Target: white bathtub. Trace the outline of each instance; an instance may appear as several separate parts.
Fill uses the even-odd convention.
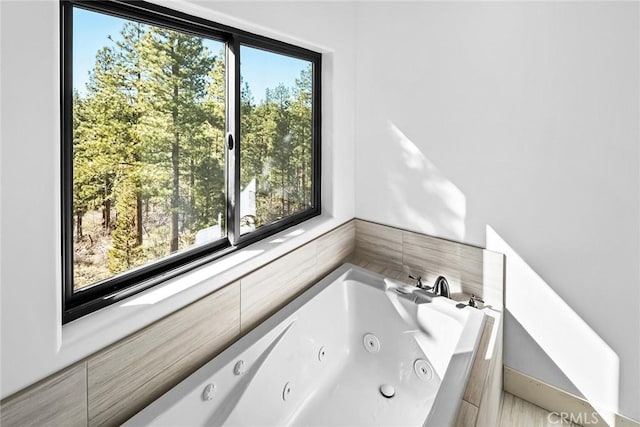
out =
[[[447,426],[453,423],[467,383],[474,355],[484,323],[484,316],[481,311],[420,291],[403,294],[399,292],[416,290],[351,264],[344,264],[132,418],[125,425],[131,426],[148,425],[181,426],[194,425],[267,426],[306,425],[327,426],[366,426],[381,425],[416,426]],[[383,397],[379,387],[384,384],[393,387],[394,397]]]

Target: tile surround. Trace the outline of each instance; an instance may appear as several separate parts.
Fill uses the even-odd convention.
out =
[[[318,277],[322,277],[332,271],[344,262],[355,250],[355,238],[356,232],[355,221],[349,221],[330,232],[322,236],[317,239],[317,269],[316,273]]]
[[[361,220],[356,219],[356,245],[355,254],[357,258],[378,265],[379,271],[385,268],[395,271],[402,271],[404,275],[415,274],[421,275],[424,283],[433,284],[438,276],[442,275],[446,277],[452,293],[461,294],[467,297],[473,294],[484,299],[486,303],[499,310],[504,306],[503,299],[504,255],[478,247]]]
[[[477,407],[463,400],[459,409],[455,427],[474,427],[477,416],[478,411]]]
[[[355,251],[364,258],[377,263],[390,266],[391,268],[402,269],[402,248],[403,242],[402,231],[394,228],[360,220],[355,220]]]
[[[487,317],[485,326],[478,348],[478,354],[471,371],[469,382],[464,395],[464,400],[477,407],[481,406],[480,405],[483,391],[487,380],[487,376],[490,365],[490,358],[486,358],[491,338],[491,332],[493,328],[495,320],[493,317]]]
[[[266,266],[251,273],[241,279],[241,330],[243,334],[254,327],[267,317],[274,313],[297,295],[307,288],[316,278],[316,268],[317,242],[314,241],[305,245],[274,261]]]
[[[486,314],[493,319],[493,325],[486,352],[479,351],[475,359],[472,375],[474,375],[473,370],[480,369],[487,369],[486,374],[480,397],[476,426],[480,427],[485,426],[495,426],[499,421],[499,415],[503,390],[503,322],[502,313],[495,310],[487,310]],[[490,353],[491,361],[486,365],[486,359]],[[478,368],[478,364],[485,366]]]
[[[3,427],[16,426],[67,426],[71,427],[87,425],[87,392],[86,361],[82,361],[51,376],[2,401],[2,406],[0,410],[0,423]]]

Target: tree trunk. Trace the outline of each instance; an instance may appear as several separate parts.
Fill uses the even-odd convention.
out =
[[[109,231],[111,224],[111,217],[110,213],[111,209],[111,200],[105,197],[110,193],[110,183],[108,177],[105,177],[104,187],[105,199],[103,203],[103,210],[102,214],[103,218],[103,227],[105,231]]]
[[[179,206],[179,147],[180,137],[178,129],[178,99],[179,89],[177,84],[174,84],[173,91],[173,102],[172,115],[174,131],[174,140],[172,144],[172,163],[173,181],[172,202],[171,233],[170,252],[172,253],[178,250],[179,244],[179,214],[178,210]],[[177,64],[172,64],[172,75],[177,76],[179,71]]]
[[[112,200],[108,199],[104,201],[103,208],[103,227],[105,231],[109,231],[111,224],[111,213],[110,215],[111,207],[111,201]]]
[[[136,220],[137,236],[136,238],[138,247],[143,244],[143,203],[141,195],[141,184],[138,179],[137,185],[136,206]],[[135,86],[136,90],[136,106],[135,123],[138,124],[140,120],[140,107],[142,103],[142,99],[140,87],[141,85],[141,67],[138,54],[136,55],[135,64],[135,71],[136,82]],[[140,160],[140,142],[136,131],[136,150],[134,156],[137,165]],[[137,35],[137,40],[141,40],[142,30],[142,26],[139,24],[136,25]],[[147,199],[146,212],[148,217],[148,201]]]
[[[190,164],[189,191],[190,195],[189,218],[189,222],[187,228],[191,228],[191,225],[195,222],[195,218],[197,217],[196,211],[195,190],[195,163],[192,157],[190,160]]]
[[[136,197],[136,240],[138,246],[142,245],[143,239],[143,229],[142,225],[143,219],[142,208],[142,199],[139,193]]]
[[[307,208],[306,177],[306,152],[305,148],[306,142],[304,128],[301,133],[302,133],[302,155],[301,159],[302,167],[302,175],[301,179],[302,183],[302,197],[303,195],[302,201],[303,201],[302,205],[303,209]]]
[[[77,212],[76,215],[76,242],[80,242],[81,241],[83,236],[82,227],[82,223],[83,213],[81,212]]]
[[[281,201],[282,217],[286,216],[285,215],[285,182],[284,167],[281,171],[281,187],[282,191],[281,196]]]
[[[174,133],[174,141],[172,145],[172,160],[173,182],[172,201],[171,205],[172,209],[171,226],[171,239],[170,250],[172,253],[178,250],[179,222],[179,213],[178,211],[179,205],[179,134],[176,130]],[[173,116],[176,116],[175,111]]]

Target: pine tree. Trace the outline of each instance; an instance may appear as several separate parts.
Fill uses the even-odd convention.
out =
[[[170,253],[179,249],[180,216],[187,213],[182,199],[181,178],[184,169],[188,169],[190,162],[188,155],[189,149],[206,118],[203,106],[203,100],[206,93],[207,75],[214,64],[214,59],[205,47],[200,38],[153,26],[145,35],[142,45],[141,56],[150,77],[145,88],[145,92],[152,107],[152,123],[159,127],[151,130],[155,144],[167,149],[160,152],[170,152],[171,187],[170,204],[171,223],[170,228]],[[182,156],[183,149],[188,156]]]
[[[312,155],[313,121],[312,110],[312,69],[310,63],[305,69],[301,71],[300,77],[296,80],[293,92],[294,98],[291,108],[292,124],[292,132],[294,139],[293,157],[291,161],[295,164],[296,174],[294,181],[296,184],[296,189],[294,192],[298,204],[296,210],[302,210],[311,207]]]
[[[116,183],[115,190],[117,196],[115,206],[116,213],[115,226],[111,235],[112,239],[112,247],[108,252],[108,259],[107,266],[110,272],[115,274],[132,268],[141,264],[143,260],[143,251],[138,241],[136,233],[131,231],[136,230],[136,220],[137,198],[138,190],[133,173],[132,175],[123,174],[124,179]]]
[[[143,88],[143,71],[140,55],[141,41],[147,29],[146,25],[132,21],[125,23],[120,33],[122,39],[116,42],[117,50],[117,60],[119,64],[119,71],[123,74],[122,89],[127,101],[127,113],[128,132],[127,163],[132,166],[129,172],[130,183],[135,187],[136,201],[135,232],[138,245],[142,245],[143,239],[142,199],[143,195],[142,169],[144,165],[142,161],[143,151],[143,143],[140,133],[140,120],[146,108],[142,94]]]
[[[113,181],[115,177],[114,165],[120,162],[118,150],[123,132],[126,132],[126,124],[122,114],[126,106],[126,101],[119,91],[120,82],[114,50],[105,47],[99,51],[96,57],[96,64],[87,87],[89,93],[83,101],[76,94],[74,109],[76,125],[74,131],[74,195],[79,195],[76,199],[79,204],[77,208],[81,210],[89,205],[102,206],[103,214],[103,224],[105,232],[109,232],[111,228],[111,213],[113,198]]]
[[[191,216],[190,227],[195,231],[203,229],[213,225],[217,222],[218,216],[225,219],[225,162],[226,82],[224,53],[222,49],[214,60],[213,67],[209,73],[206,88],[206,96],[203,105],[206,120],[201,125],[201,132],[194,134],[189,147],[190,167],[191,207],[190,212]]]

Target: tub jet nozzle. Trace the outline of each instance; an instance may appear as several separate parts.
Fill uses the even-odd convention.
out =
[[[381,394],[386,398],[392,398],[395,394],[395,389],[393,386],[386,384],[382,384],[379,389]]]

